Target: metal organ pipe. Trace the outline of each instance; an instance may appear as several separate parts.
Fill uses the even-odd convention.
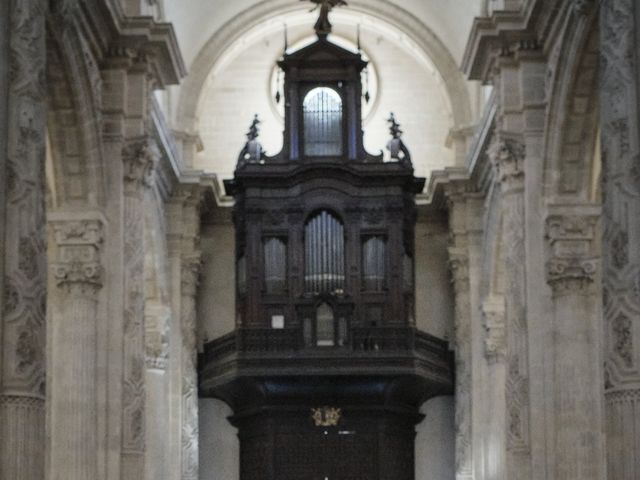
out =
[[[305,260],[306,264],[305,287],[306,291],[315,293],[330,292],[343,288],[344,280],[344,228],[338,219],[326,211],[321,211],[306,224],[305,231]]]

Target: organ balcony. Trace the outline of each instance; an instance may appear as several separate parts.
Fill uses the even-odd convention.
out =
[[[413,327],[353,327],[341,332],[336,332],[333,340],[325,340],[325,346],[317,346],[323,341],[316,338],[312,343],[305,335],[303,327],[286,328],[240,328],[207,344],[200,357],[201,373],[200,390],[206,396],[218,396],[233,404],[235,387],[246,384],[242,379],[260,383],[265,386],[278,384],[282,388],[289,388],[304,381],[310,390],[315,385],[324,385],[312,379],[330,379],[331,383],[340,383],[340,378],[348,378],[349,383],[356,385],[359,377],[364,382],[376,378],[379,385],[395,379],[411,379],[423,398],[452,393],[452,356],[446,343]]]

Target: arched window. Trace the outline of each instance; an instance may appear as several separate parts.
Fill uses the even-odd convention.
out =
[[[305,97],[303,102],[304,144],[304,151],[306,156],[315,157],[338,156],[342,155],[342,99],[335,90],[325,87],[319,87],[310,91]]]
[[[305,291],[313,293],[328,293],[344,290],[344,228],[341,222],[328,211],[322,210],[309,220],[305,227]]]

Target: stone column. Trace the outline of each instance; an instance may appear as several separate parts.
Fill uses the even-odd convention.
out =
[[[526,305],[525,248],[524,166],[525,150],[524,146],[518,139],[506,136],[496,132],[489,150],[489,154],[496,170],[496,177],[501,189],[503,220],[503,236],[502,241],[505,266],[505,352],[506,374],[505,391],[506,413],[506,478],[530,478],[529,393],[528,340],[527,333]]]
[[[0,330],[0,478],[27,480],[44,478],[45,448],[45,316],[46,294],[46,247],[44,202],[45,106],[44,79],[45,57],[45,16],[46,3],[42,0],[3,1],[3,23],[8,20],[7,31],[10,62],[4,62],[0,68],[9,68],[8,98],[3,96],[0,100],[7,104],[7,132],[5,170],[0,180],[3,184],[0,191],[5,197],[0,260],[3,264],[3,295]]]
[[[640,175],[640,79],[640,61],[638,55],[640,20],[640,7],[635,0],[602,0],[600,22],[601,80],[601,98],[600,102],[603,170],[603,264],[606,380],[605,385],[608,476],[609,480],[625,480],[640,477],[640,414],[640,299]]]
[[[196,316],[196,299],[201,260],[201,255],[198,249],[200,226],[199,194],[195,192],[188,200],[183,211],[185,232],[183,239],[183,249],[181,279],[181,309],[180,309],[182,340],[182,440],[182,480],[198,480],[198,464],[199,460],[198,439],[198,403]]]
[[[146,372],[145,378],[146,390],[146,416],[145,443],[146,451],[145,480],[168,479],[170,460],[167,440],[169,436],[168,419],[170,415],[169,406],[168,374],[167,369],[169,361],[169,326],[172,316],[170,307],[155,299],[151,301],[147,298],[145,309]],[[165,252],[157,252],[161,255]]]
[[[172,282],[172,306],[174,313],[172,326],[170,330],[170,356],[174,359],[170,364],[171,432],[170,439],[170,454],[175,460],[170,476],[171,480],[196,480],[198,476],[198,405],[196,360],[197,356],[196,337],[196,301],[200,262],[199,240],[200,234],[200,187],[196,185],[181,185],[177,189],[167,207],[169,260]]]
[[[456,437],[455,453],[456,465],[456,480],[473,479],[472,424],[472,382],[471,321],[468,238],[466,219],[466,182],[449,184],[446,192],[449,208],[449,226],[451,238],[451,243],[449,247],[449,259],[455,296],[454,315],[454,337],[452,342],[455,353],[455,364],[456,374],[455,397],[456,406],[455,415]]]
[[[503,295],[491,293],[481,306],[483,327],[486,332],[483,339],[486,364],[486,378],[485,399],[488,416],[485,420],[484,457],[484,471],[486,479],[495,480],[506,480],[506,474],[506,393],[505,389],[507,372],[505,362],[506,348],[505,301]]]
[[[547,218],[546,231],[548,246],[547,280],[553,291],[553,345],[549,346],[547,354],[552,356],[554,365],[553,394],[554,425],[557,425],[554,442],[555,460],[553,478],[559,480],[579,479],[592,480],[605,478],[604,464],[603,411],[601,343],[601,313],[599,295],[598,259],[596,250],[597,226],[600,211],[599,207],[579,206],[554,207]]]
[[[182,449],[181,441],[182,433],[181,425],[182,409],[182,337],[180,318],[181,290],[181,267],[183,207],[184,199],[178,190],[167,203],[166,213],[167,219],[167,236],[168,260],[172,316],[169,331],[169,355],[170,361],[168,365],[169,383],[169,407],[170,411],[168,419],[169,427],[169,436],[168,455],[175,460],[169,464],[170,472],[168,479],[173,480],[181,480],[181,474],[182,468],[181,461]]]
[[[147,136],[127,140],[122,152],[124,179],[124,206],[123,210],[124,222],[124,301],[123,372],[122,424],[122,478],[129,480],[144,478],[145,446],[145,348],[144,302],[144,191],[150,184],[154,168],[159,156],[157,148]]]
[[[52,266],[53,274],[58,290],[51,295],[52,303],[52,324],[49,330],[51,337],[50,366],[51,374],[50,397],[51,435],[49,443],[50,455],[49,479],[54,480],[83,480],[97,477],[97,412],[98,408],[97,389],[97,319],[98,295],[103,283],[103,269],[100,259],[100,252],[103,235],[103,221],[99,215],[94,218],[78,219],[78,214],[51,214],[48,220],[54,235],[57,254]]]

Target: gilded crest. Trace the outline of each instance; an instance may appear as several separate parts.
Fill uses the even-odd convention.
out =
[[[337,426],[341,418],[341,409],[339,408],[325,406],[318,408],[311,408],[312,414],[311,416],[314,421],[316,427],[324,427]]]

